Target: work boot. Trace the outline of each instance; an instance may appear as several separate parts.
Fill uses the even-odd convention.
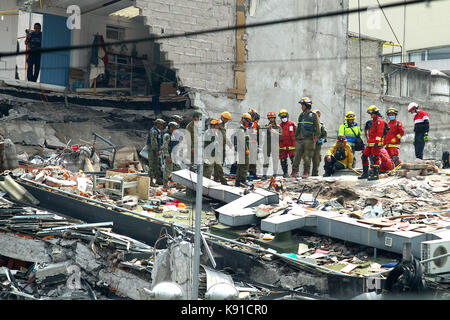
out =
[[[303,173],[302,178],[307,178],[309,175],[309,170],[307,170],[305,169]]]
[[[297,170],[292,170],[290,178],[291,177],[292,178],[296,178],[297,176]]]
[[[168,189],[169,188],[168,183],[169,182],[165,181],[163,183],[163,187],[164,189]]]
[[[399,159],[399,157],[395,156],[393,156],[392,159],[394,163],[395,167],[396,167],[401,163]]]
[[[380,168],[378,167],[374,167],[371,174],[368,178],[369,181],[376,180],[380,179],[379,178],[379,172]]]
[[[228,181],[225,179],[223,179],[219,182],[223,185],[228,185]]]
[[[326,168],[323,177],[328,177],[332,176],[332,170],[330,168]]]
[[[360,179],[367,179],[369,177],[368,170],[369,172],[369,167],[367,166],[363,166],[363,174],[357,178]]]
[[[157,187],[159,186],[155,183],[154,182],[152,178],[150,178],[150,186],[153,187]]]

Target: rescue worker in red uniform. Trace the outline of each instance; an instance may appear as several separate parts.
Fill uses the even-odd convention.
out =
[[[395,168],[394,163],[390,156],[389,155],[387,150],[386,149],[382,149],[381,152],[381,163],[380,172],[387,173],[385,172],[389,172]]]
[[[258,151],[256,155],[256,160],[252,157],[250,157],[250,161],[248,173],[255,178],[257,178],[257,166],[259,147],[260,143],[259,142],[259,131],[260,127],[258,123],[260,116],[255,109],[250,108],[248,112],[252,118],[252,124],[249,130],[250,138],[250,143],[254,144],[255,142],[257,145],[257,149]]]
[[[287,160],[289,157],[292,165],[294,160],[296,143],[295,138],[295,133],[297,126],[294,122],[289,120],[289,115],[286,109],[282,109],[279,113],[280,120],[282,121],[278,124],[281,128],[281,134],[279,140],[279,149],[280,147],[279,156],[283,173],[283,177],[289,177],[288,172],[288,164]]]
[[[363,173],[358,179],[379,180],[379,175],[381,163],[381,151],[383,147],[383,136],[384,128],[386,124],[380,113],[378,108],[372,104],[368,109],[367,112],[371,116],[372,120],[372,126],[369,131],[368,143],[362,153]],[[373,156],[373,169],[369,175],[369,157]]]
[[[398,166],[401,162],[399,158],[400,139],[404,136],[405,132],[402,122],[396,119],[398,112],[395,108],[390,108],[386,111],[389,118],[388,127],[389,125],[389,130],[387,134],[384,139],[384,145],[387,152],[396,166]]]

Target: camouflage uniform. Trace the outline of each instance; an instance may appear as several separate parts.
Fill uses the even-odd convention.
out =
[[[240,152],[238,152],[238,157],[240,157],[244,156],[244,159],[239,159],[237,166],[236,179],[236,183],[241,182],[246,182],[247,178],[247,174],[249,169],[249,147],[250,139],[247,128],[242,125],[241,125],[239,129],[243,131],[244,142],[245,144],[245,150],[244,155],[240,154]]]
[[[311,111],[310,110],[307,114],[304,112],[301,113],[298,119],[298,126],[295,134],[296,140],[296,150],[294,158],[293,169],[293,174],[298,172],[301,160],[303,159],[304,173],[309,174],[311,165],[311,162],[316,144],[314,141],[314,137],[320,137],[320,123],[317,114]]]
[[[151,179],[156,178],[156,184],[162,184],[162,180],[161,163],[160,157],[157,153],[161,151],[162,139],[162,132],[154,125],[150,130],[147,141],[148,157],[149,170],[148,173]]]
[[[312,159],[313,166],[312,171],[312,176],[318,176],[318,169],[322,158],[321,157],[321,148],[323,144],[327,141],[327,132],[324,127],[323,123],[320,123],[320,136],[318,142],[316,143]]]
[[[219,147],[218,138],[219,140],[220,136],[218,133],[220,129],[211,129],[213,133],[213,134],[210,141],[205,142],[205,148],[214,143],[215,147],[215,148],[211,156],[213,157],[212,162],[213,163],[205,163],[203,172],[203,176],[209,179],[211,178],[212,172],[214,169],[214,178],[219,181],[223,184],[227,184],[227,180],[224,177],[223,167],[222,166],[223,158],[219,161],[214,161],[214,157],[216,156],[215,152]]]
[[[163,179],[164,185],[167,186],[167,184],[171,175],[174,170],[175,166],[171,155],[172,151],[175,146],[177,142],[172,139],[172,134],[169,129],[166,129],[163,134],[162,145],[161,149],[162,153],[162,158],[164,162],[164,166]],[[170,161],[167,160],[170,159]]]

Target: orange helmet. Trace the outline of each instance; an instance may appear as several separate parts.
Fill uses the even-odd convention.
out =
[[[220,122],[216,119],[212,119],[210,122],[211,125],[218,125],[219,123]]]
[[[267,118],[276,118],[276,113],[274,112],[268,112],[267,114]]]
[[[245,113],[242,115],[242,119],[246,119],[250,121],[252,121],[252,118],[250,114],[249,113]]]

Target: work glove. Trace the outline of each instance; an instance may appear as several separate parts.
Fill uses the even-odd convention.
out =
[[[428,142],[429,139],[428,134],[429,133],[425,133],[424,137],[424,141],[427,142]]]
[[[323,144],[324,143],[324,139],[322,138],[320,138],[317,142],[317,144]]]
[[[379,147],[383,147],[383,142],[379,142],[377,143],[374,144]]]

